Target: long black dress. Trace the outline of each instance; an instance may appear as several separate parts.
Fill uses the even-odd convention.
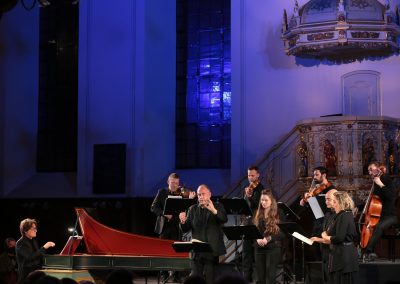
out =
[[[358,239],[358,235],[354,221],[353,215],[351,211],[341,211],[336,216],[335,220],[327,233],[331,238],[331,243],[329,257],[329,270],[330,274],[329,281],[336,284],[351,284],[358,283],[358,273],[359,269],[358,260],[358,255],[355,243]]]

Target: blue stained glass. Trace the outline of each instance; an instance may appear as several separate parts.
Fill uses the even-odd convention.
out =
[[[218,111],[210,111],[209,117],[209,121],[212,122],[220,122],[221,118],[221,113],[218,109]]]
[[[231,117],[231,109],[229,108],[224,108],[223,115],[224,115],[223,119],[228,123],[230,123]]]
[[[186,73],[185,71],[187,85],[186,90],[186,128],[193,127],[193,135],[189,137],[185,132],[181,142],[184,147],[178,147],[178,151],[187,150],[179,161],[179,165],[191,167],[230,167],[230,156],[226,154],[230,152],[231,95],[231,51],[230,42],[231,38],[230,23],[230,0],[187,0],[187,7],[178,1],[188,12],[187,17],[187,28],[186,33],[182,32],[182,40],[187,40],[186,57]],[[197,146],[191,148],[185,147],[186,143]]]
[[[223,100],[224,106],[231,106],[231,92],[223,92]]]
[[[220,90],[220,82],[218,81],[214,81],[212,84],[212,91],[215,92],[219,92]]]
[[[211,93],[210,98],[210,107],[213,108],[219,108],[220,106],[220,93]]]
[[[210,97],[209,93],[202,93],[204,94],[200,94],[200,107],[202,108],[206,108],[210,107]]]

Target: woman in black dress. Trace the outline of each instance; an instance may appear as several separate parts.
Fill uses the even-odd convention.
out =
[[[281,259],[281,251],[284,235],[280,230],[278,224],[282,218],[277,206],[277,203],[270,190],[266,190],[264,189],[261,194],[259,205],[253,220],[254,223],[257,227],[263,237],[262,239],[257,239],[255,243],[255,260],[258,279],[257,283],[262,284],[266,284],[275,283],[277,266]]]
[[[351,284],[358,283],[358,272],[359,268],[358,261],[358,253],[355,245],[358,241],[358,234],[356,228],[352,211],[354,207],[354,203],[348,193],[343,191],[334,193],[333,207],[334,207],[336,214],[335,219],[327,230],[322,233],[322,237],[325,243],[330,243],[329,264],[330,282],[337,284]]]

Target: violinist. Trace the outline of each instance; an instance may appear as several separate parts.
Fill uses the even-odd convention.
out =
[[[165,203],[169,195],[186,197],[193,198],[196,196],[196,192],[186,191],[180,186],[180,182],[178,174],[172,172],[169,176],[167,181],[168,187],[166,188],[159,189],[156,196],[153,201],[151,206],[151,210],[157,217],[156,223],[155,227],[154,232],[158,234],[161,239],[180,240],[179,218],[178,213],[175,215],[164,215],[164,211]],[[163,281],[169,277],[168,272],[164,271],[160,273]],[[178,277],[177,275],[174,276]]]
[[[312,197],[317,196],[321,194],[326,194],[330,190],[336,188],[332,183],[328,181],[327,176],[327,168],[320,166],[313,169],[313,178],[312,185],[308,191],[303,196],[300,201],[300,206],[306,206],[308,203],[308,199]],[[322,232],[322,228],[323,218],[320,218],[315,220],[312,231],[312,236],[320,236]]]
[[[248,181],[249,183],[242,191],[242,198],[244,198],[248,204],[253,213],[257,210],[261,196],[261,192],[264,187],[260,181],[260,174],[258,166],[249,166],[247,170]],[[251,284],[252,280],[254,255],[253,240],[244,240],[242,250],[242,271],[246,280]],[[244,225],[248,225],[252,224],[252,220],[254,213],[252,216],[248,216]]]
[[[368,242],[368,244],[364,251],[363,258],[364,261],[371,261],[376,260],[377,256],[374,252],[375,247],[377,243],[383,234],[383,230],[388,228],[392,225],[398,222],[395,209],[396,196],[396,192],[394,186],[390,177],[386,173],[386,167],[382,164],[378,162],[371,162],[368,167],[368,172],[371,177],[373,181],[372,190],[372,194],[377,196],[380,198],[382,205],[382,209],[379,220],[373,231],[372,235]]]

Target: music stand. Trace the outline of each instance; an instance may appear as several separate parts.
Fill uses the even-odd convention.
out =
[[[233,197],[235,198],[231,198],[221,199],[220,201],[224,206],[225,210],[227,214],[234,215],[235,225],[238,226],[239,224],[239,215],[244,215],[246,219],[246,221],[250,215],[251,218],[252,214],[252,211],[248,203],[245,199],[241,198]],[[235,258],[236,260],[239,253],[238,250],[238,245],[237,240],[239,240],[242,238],[233,239],[235,240]]]
[[[225,234],[229,240],[245,240],[262,239],[263,237],[255,225],[242,225],[238,226],[228,226],[222,227],[223,230]]]
[[[246,200],[241,198],[233,198],[231,199],[222,199],[218,200],[224,205],[225,210],[227,214],[240,214],[248,216],[252,215],[252,211],[249,206]]]
[[[263,238],[263,237],[255,225],[241,225],[239,226],[228,226],[222,227],[223,231],[228,239],[231,240],[235,240],[235,250],[237,255],[238,253],[238,246],[237,241],[240,240],[242,241],[242,247],[243,245],[244,240],[250,240]],[[238,271],[242,271],[239,266],[237,262],[236,264]]]
[[[77,236],[77,235],[75,236],[70,236],[67,241],[67,242],[60,253],[60,255],[70,255],[74,254],[76,250],[81,242],[83,238],[82,236]]]
[[[296,283],[295,262],[295,246],[296,238],[291,235],[295,232],[301,233],[299,234],[305,235],[304,229],[297,223],[295,222],[284,222],[278,224],[279,228],[285,233],[291,236],[292,240],[293,252],[293,283]],[[302,278],[302,282],[304,282],[305,276],[305,270],[304,249],[304,243],[305,242],[301,241],[302,249],[302,269],[303,273]]]
[[[300,217],[289,207],[284,203],[282,202],[277,202],[278,208],[284,213],[285,219],[286,221],[290,221],[288,220],[295,222],[300,220]]]
[[[197,199],[181,198],[167,198],[165,202],[163,214],[166,215],[170,215],[179,214],[180,212],[184,212],[191,206],[197,203]]]
[[[175,252],[212,252],[212,249],[209,243],[207,242],[192,241],[190,242],[174,242],[172,245],[173,249],[174,247]]]

